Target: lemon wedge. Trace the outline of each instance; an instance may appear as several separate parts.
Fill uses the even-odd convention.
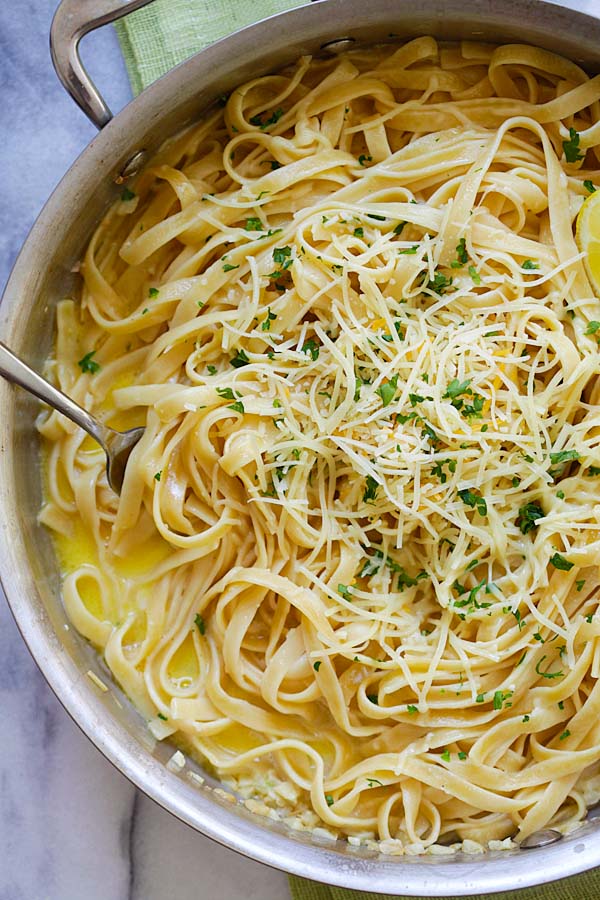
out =
[[[595,191],[584,202],[577,217],[576,234],[577,243],[580,249],[585,252],[584,261],[588,276],[596,294],[600,297],[600,191]]]

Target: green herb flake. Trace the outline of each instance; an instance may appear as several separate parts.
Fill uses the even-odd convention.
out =
[[[136,196],[135,192],[132,191],[128,188],[124,188],[120,196],[121,201],[126,202],[133,200]]]
[[[600,321],[592,320],[587,325],[585,332],[586,335],[596,334],[600,328]]]
[[[313,669],[317,672],[318,672],[321,665],[321,661],[316,661],[313,665]]]
[[[163,714],[159,712],[157,715],[157,717],[163,721],[168,721],[168,717]]]
[[[418,713],[418,709],[416,705],[408,704],[407,707],[407,711],[409,715],[413,715]]]
[[[383,787],[383,783],[379,780],[374,778],[367,778],[366,780],[369,787],[372,788],[376,786]]]
[[[84,355],[77,363],[83,373],[95,374],[101,369],[101,365],[93,359],[96,353],[95,349]]]
[[[576,583],[576,588],[577,592],[581,592],[585,584],[586,579],[579,579],[581,580],[576,580],[575,585]]]
[[[522,721],[524,723],[528,723],[530,720],[530,716],[528,715],[524,715]]]
[[[223,272],[229,272],[239,268],[239,265],[233,265],[227,263],[223,265]]]
[[[566,161],[569,163],[573,163],[585,158],[585,154],[580,152],[580,135],[573,127],[569,127],[569,139],[562,142],[563,149]]]
[[[205,623],[203,618],[200,614],[196,614],[195,619],[194,617],[194,622],[198,629],[200,635],[204,636],[206,629]]]
[[[528,259],[524,261],[522,265],[522,269],[527,270],[538,270],[540,265],[536,263],[530,259]]]
[[[232,410],[240,414],[244,414],[245,411],[244,406],[242,401],[237,401],[232,404],[228,405],[227,408]]]
[[[325,799],[328,806],[332,806],[334,802],[334,800],[333,796],[329,794],[325,794]]]
[[[589,194],[593,194],[596,190],[596,188],[591,180],[587,179],[583,182],[584,189],[585,188],[588,192]]]
[[[475,266],[471,265],[468,269],[469,274],[472,280],[475,285],[481,285],[481,278]]]
[[[382,401],[382,406],[385,407],[391,403],[395,396],[397,390],[398,374],[396,374],[386,383],[380,385],[376,390],[376,392],[380,397]]]
[[[553,452],[550,453],[550,459],[552,464],[561,464],[568,461],[574,460],[578,460],[580,457],[579,453],[575,450],[563,450],[565,451]]]
[[[548,672],[548,670],[544,671],[540,671],[540,666],[547,657],[544,655],[539,661],[536,665],[535,670],[537,674],[544,678],[549,679],[553,679],[561,677],[564,677],[564,672],[560,671],[553,673]]]
[[[468,261],[469,257],[466,248],[466,240],[463,236],[459,241],[455,249],[456,249],[457,256],[456,263],[460,266],[465,265]]]
[[[517,520],[517,525],[522,533],[526,534],[537,528],[537,520],[544,517],[545,514],[540,504],[536,502],[530,502],[519,508],[519,514]]]
[[[337,592],[348,601],[352,601],[351,591],[352,587],[344,584],[338,584],[337,588]]]
[[[155,288],[156,287],[152,287],[149,289],[148,296],[152,299],[154,299],[159,296],[159,289]]]
[[[376,500],[377,491],[379,486],[378,483],[372,476],[368,475],[366,478],[366,486],[365,490],[363,494],[363,502],[367,503]]]
[[[230,365],[235,368],[240,368],[251,363],[245,351],[242,349],[237,351],[235,356],[230,359]]]
[[[419,246],[420,245],[416,244],[412,246],[411,247],[399,250],[398,251],[399,254],[404,255],[409,255],[416,254],[419,249]]]
[[[467,753],[463,751],[459,751],[458,754],[458,759],[462,761],[466,760],[467,758]]]
[[[259,217],[251,217],[246,220],[244,227],[245,231],[263,231],[264,229],[263,223]]]
[[[570,730],[566,729],[559,737],[559,740],[563,741],[564,740],[568,738],[571,734]]]
[[[400,222],[395,226],[393,230],[393,234],[397,235],[401,235],[403,230],[406,225],[406,221],[401,221],[403,222]]]
[[[354,229],[353,235],[354,237],[363,238],[364,236],[364,231],[363,227],[358,227]]]
[[[557,552],[550,558],[549,563],[556,569],[564,571],[568,571],[575,565]]]
[[[161,482],[162,470],[155,473],[154,478],[157,482]]]
[[[458,491],[458,495],[463,502],[468,506],[476,509],[481,516],[487,515],[487,504],[484,498],[478,495],[473,491],[469,489],[462,489]]]
[[[270,126],[277,123],[284,113],[283,108],[278,107],[267,120],[263,120],[262,115],[256,115],[250,118],[250,124],[264,130]]]
[[[450,762],[451,758],[450,750],[446,749],[442,752],[441,757],[441,759],[446,762]]]
[[[301,347],[301,352],[309,355],[313,361],[317,360],[319,356],[320,348],[318,344],[312,339],[310,339]]]
[[[371,162],[372,160],[372,156],[363,154],[361,154],[358,158],[359,165],[364,166],[366,162]]]
[[[271,322],[277,320],[277,315],[272,313],[269,306],[267,310],[267,315],[265,319],[261,325],[261,329],[263,332],[270,331],[271,326]]]

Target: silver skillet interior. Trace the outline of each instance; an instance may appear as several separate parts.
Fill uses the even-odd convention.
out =
[[[109,684],[111,679],[90,647],[68,627],[60,600],[58,568],[48,536],[35,521],[41,498],[39,455],[34,423],[37,407],[27,396],[2,382],[0,386],[0,571],[5,591],[21,633],[47,680],[71,716],[106,757],[144,792],[193,828],[254,859],[295,874],[349,888],[415,896],[468,895],[508,890],[546,882],[600,865],[600,834],[592,814],[582,829],[558,841],[538,848],[470,857],[388,857],[354,849],[341,842],[331,845],[250,814],[241,804],[232,806],[213,792],[214,780],[198,788],[183,775],[172,774],[164,765],[174,748],[153,742],[142,719],[115,686],[101,694],[85,674],[91,669]],[[119,190],[113,181],[136,150],[154,151],[165,139],[196,118],[214,98],[250,78],[276,69],[305,53],[334,52],[320,49],[326,43],[351,36],[358,45],[429,34],[445,40],[470,39],[498,42],[526,41],[565,55],[592,72],[600,72],[600,2],[597,16],[584,15],[545,0],[338,0],[324,0],[275,17],[230,36],[176,68],[137,98],[102,130],[62,180],[37,221],[19,257],[0,307],[0,338],[35,367],[40,367],[51,349],[54,303],[74,289],[76,277],[71,272],[103,212]],[[87,0],[83,12],[114,11],[121,5],[114,0]]]

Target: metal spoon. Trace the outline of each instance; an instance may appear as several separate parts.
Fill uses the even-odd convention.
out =
[[[23,388],[64,415],[87,432],[105,450],[107,461],[107,478],[110,486],[118,495],[122,488],[127,462],[131,452],[142,436],[145,430],[142,426],[121,433],[103,424],[57,388],[53,386],[12,353],[4,344],[0,341],[0,375]]]

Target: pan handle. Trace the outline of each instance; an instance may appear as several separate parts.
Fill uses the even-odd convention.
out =
[[[79,44],[82,37],[99,27],[119,19],[131,12],[148,4],[151,0],[129,0],[125,3],[120,0],[61,0],[53,19],[50,35],[50,45],[52,60],[57,74],[62,84],[81,109],[98,129],[102,128],[112,119],[112,113],[83,66],[79,53]]]

